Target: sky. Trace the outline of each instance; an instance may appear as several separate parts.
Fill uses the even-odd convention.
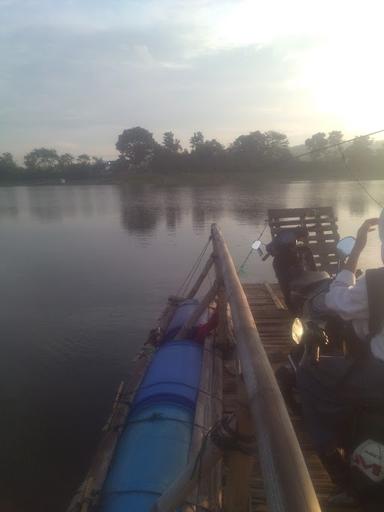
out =
[[[159,142],[163,132],[172,130],[185,147],[194,131],[201,130],[207,138],[215,138],[227,145],[239,135],[256,130],[275,130],[286,133],[292,145],[303,143],[307,137],[319,131],[341,130],[348,137],[384,129],[384,96],[383,36],[384,2],[380,0],[325,0],[321,2],[310,0],[183,0],[0,0],[0,152],[10,151],[20,160],[25,153],[36,147],[54,147],[60,152],[83,153],[109,158],[116,157],[115,144],[118,136],[124,129],[139,125],[150,130]]]

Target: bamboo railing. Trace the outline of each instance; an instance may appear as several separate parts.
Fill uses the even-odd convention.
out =
[[[229,303],[237,354],[242,370],[242,374],[253,430],[255,434],[259,460],[263,478],[268,508],[272,512],[320,512],[320,506],[305,463],[304,458],[271,366],[263,346],[254,320],[228,248],[218,227],[214,223],[211,228],[211,236],[216,274],[215,284],[205,298],[210,300],[217,290],[222,289],[225,295],[225,302]],[[152,512],[173,512],[195,485],[192,470],[194,464],[193,459],[184,472],[157,501]],[[203,470],[208,472],[224,453],[217,449],[211,439],[207,439],[205,453],[199,455],[202,460]],[[233,512],[246,508],[246,495],[236,497],[235,492],[231,492]],[[224,510],[228,510],[224,502]]]
[[[320,507],[295,433],[271,366],[260,339],[255,323],[229,251],[220,230],[216,225],[212,225],[211,233],[215,256],[219,264],[231,312],[238,356],[242,367],[243,377],[253,422],[266,495],[269,510],[275,512],[320,512]]]

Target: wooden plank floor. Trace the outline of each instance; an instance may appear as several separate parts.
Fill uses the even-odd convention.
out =
[[[287,311],[278,307],[279,305],[271,290],[282,300],[281,294],[278,285],[265,286],[264,284],[245,284],[244,289],[262,341],[274,369],[285,361],[292,346],[290,338],[290,321]],[[335,512],[339,510],[360,510],[354,506],[348,507],[326,507],[326,500],[333,487],[328,475],[314,451],[310,441],[304,430],[301,420],[297,417],[291,417],[294,426],[311,476],[323,511],[331,510]],[[256,462],[251,484],[251,512],[259,512],[267,510],[265,502],[262,479]],[[230,372],[226,372],[225,384],[228,395],[227,409],[230,409],[231,383]]]

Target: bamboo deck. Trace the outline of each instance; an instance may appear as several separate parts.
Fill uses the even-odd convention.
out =
[[[290,322],[288,314],[282,302],[278,285],[252,284],[244,284],[244,289],[262,341],[271,363],[274,368],[285,362],[292,345],[290,339]],[[299,418],[291,417],[294,426],[317,494],[323,511],[330,510],[336,512],[348,510],[363,511],[355,506],[345,507],[326,507],[326,500],[333,487],[329,478],[320,461],[313,450]],[[261,475],[256,462],[251,481],[251,504],[250,511],[255,512],[267,511]],[[235,379],[230,367],[231,362],[227,362],[227,367],[224,373],[224,412],[231,412],[235,406],[236,400],[235,392],[236,388]]]

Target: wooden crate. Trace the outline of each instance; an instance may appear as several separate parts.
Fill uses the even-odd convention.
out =
[[[326,271],[332,274],[337,271],[338,259],[336,248],[337,243],[339,239],[338,229],[334,212],[332,207],[318,207],[314,208],[268,209],[268,220],[271,231],[272,238],[276,236],[277,232],[283,229],[298,227],[307,227],[309,234],[309,243],[318,269]]]

